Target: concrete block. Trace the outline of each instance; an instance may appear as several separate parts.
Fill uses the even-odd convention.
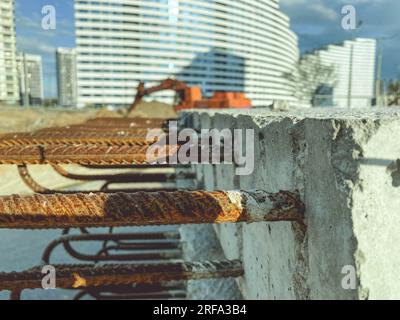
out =
[[[400,203],[400,108],[384,109],[313,109],[291,112],[276,112],[257,110],[197,110],[183,113],[199,128],[238,129],[255,129],[255,171],[249,176],[235,176],[234,165],[199,165],[196,169],[205,189],[263,189],[270,192],[282,190],[299,190],[306,207],[305,227],[289,222],[220,225],[214,227],[226,257],[232,259],[242,259],[246,274],[237,281],[244,298],[251,299],[400,299],[400,251],[397,246],[400,241],[400,217],[397,213]],[[351,286],[353,269],[355,287]]]

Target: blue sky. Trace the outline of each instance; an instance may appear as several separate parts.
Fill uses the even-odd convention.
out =
[[[281,0],[281,8],[291,19],[291,28],[299,35],[299,44],[302,52],[333,43],[338,43],[354,36],[359,37],[367,37],[378,38],[382,37],[391,38],[380,42],[383,53],[383,78],[393,78],[400,77],[400,0]],[[341,10],[344,5],[352,5],[355,7],[358,21],[362,21],[361,27],[353,35],[348,31],[344,30],[341,26],[342,15]]]
[[[43,62],[44,84],[45,97],[56,97],[57,93],[55,57],[55,49],[58,47],[75,47],[74,32],[74,21],[73,0],[16,0],[16,18],[17,40],[17,48],[24,52],[42,55]],[[53,5],[56,9],[56,20],[57,24],[55,30],[43,30],[41,25],[42,19],[42,8],[46,5]]]
[[[338,43],[353,36],[341,28],[341,9],[343,5],[351,4],[356,7],[358,19],[364,23],[354,36],[362,37],[383,37],[398,36],[382,42],[384,57],[383,74],[384,78],[400,77],[400,24],[399,20],[400,0],[281,0],[281,8],[291,19],[291,27],[299,36],[299,44],[302,52],[332,43]],[[55,97],[57,89],[56,80],[55,51],[56,47],[74,47],[74,23],[73,0],[16,0],[17,43],[18,49],[30,53],[42,55],[43,59],[45,93],[45,97]],[[55,30],[42,30],[41,25],[42,15],[41,10],[44,5],[52,5],[56,8],[57,20],[57,26]]]

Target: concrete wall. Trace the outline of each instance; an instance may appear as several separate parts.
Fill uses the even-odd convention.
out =
[[[208,190],[221,189],[263,189],[270,192],[282,190],[299,190],[306,207],[305,227],[292,222],[222,224],[214,226],[225,256],[230,259],[242,259],[246,275],[236,280],[244,299],[400,299],[400,216],[398,212],[400,204],[400,109],[359,110],[312,109],[290,113],[278,113],[254,110],[244,111],[217,111],[202,110],[184,113],[181,124],[188,127],[203,128],[239,128],[255,130],[255,171],[249,176],[235,176],[235,165],[197,165],[196,170],[203,187]],[[356,282],[354,289],[348,289],[350,283],[353,270]],[[192,238],[196,240],[196,230],[191,230]]]

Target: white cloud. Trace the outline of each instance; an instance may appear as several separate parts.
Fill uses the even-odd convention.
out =
[[[39,39],[35,37],[19,36],[17,38],[17,44],[18,50],[30,53],[43,55],[44,54],[54,54],[56,48],[54,46],[43,41],[43,39]]]
[[[307,23],[307,21],[316,23],[316,21],[323,22],[336,21],[339,15],[339,12],[335,10],[330,6],[328,2],[321,0],[281,0],[281,6],[284,11],[288,13],[290,17],[294,20],[303,19],[303,23]]]

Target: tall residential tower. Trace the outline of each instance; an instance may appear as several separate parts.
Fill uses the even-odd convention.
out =
[[[334,71],[334,85],[329,85],[331,88],[331,96],[328,100],[332,101],[332,106],[339,107],[355,108],[360,107],[371,107],[375,95],[374,89],[376,50],[376,39],[358,38],[353,40],[349,40],[339,45],[329,45],[325,48],[318,50],[311,54],[313,57],[317,57],[323,65],[332,67]],[[322,95],[318,100],[322,101],[326,101]]]
[[[21,104],[26,105],[40,105],[42,102],[44,96],[43,91],[43,75],[42,58],[40,55],[36,55],[18,52],[17,57],[17,64]]]
[[[56,53],[57,71],[58,97],[58,105],[64,106],[73,107],[77,105],[77,83],[76,54],[76,50],[72,48],[58,48]]]
[[[17,71],[16,58],[16,36],[14,10],[14,0],[1,0],[0,3],[0,103],[11,104],[16,104],[19,99],[19,95]]]
[[[79,105],[105,105],[124,106],[132,103],[138,81],[145,81],[148,86],[168,77],[174,77],[191,85],[200,85],[207,97],[214,91],[245,91],[256,107],[266,105],[275,100],[293,100],[291,87],[292,83],[283,75],[292,71],[298,56],[297,38],[289,28],[289,18],[280,11],[279,0],[151,0],[147,1],[117,0],[75,0],[75,12],[77,51],[78,101]],[[156,95],[158,99],[167,100],[173,93],[163,92]]]

